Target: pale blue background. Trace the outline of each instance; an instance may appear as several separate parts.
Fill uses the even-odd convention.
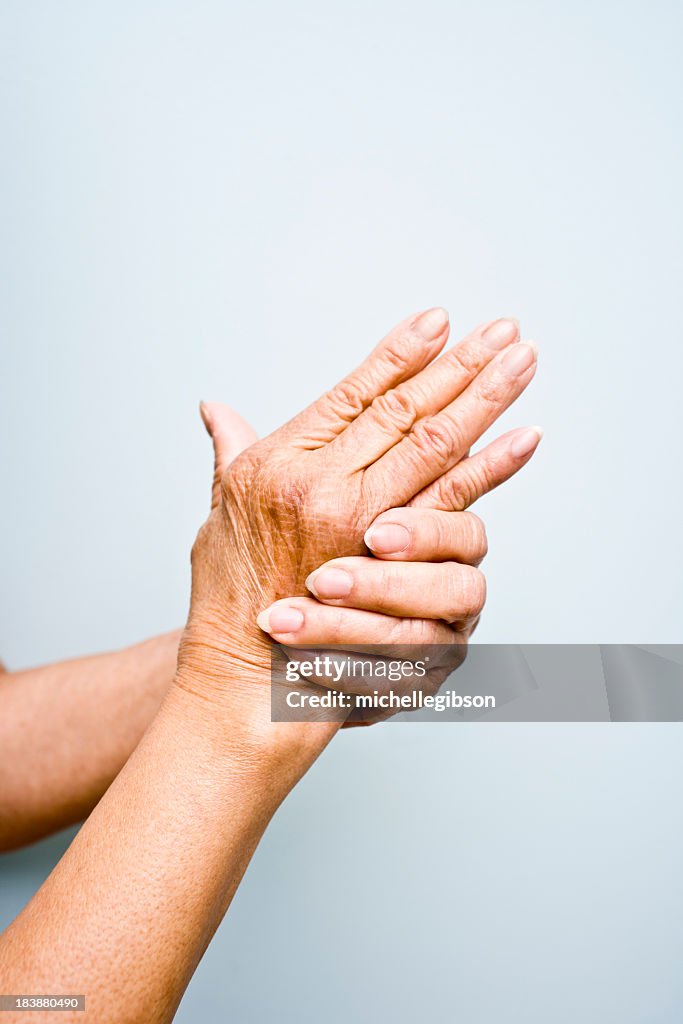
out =
[[[681,7],[675,3],[406,2],[280,3],[3,1],[0,33],[3,403],[2,656],[14,667],[124,644],[181,623],[187,606],[189,546],[207,505],[211,455],[195,410],[200,397],[224,398],[267,432],[342,375],[397,318],[430,304],[448,305],[457,330],[500,314],[516,314],[542,350],[538,380],[502,425],[541,422],[547,437],[526,474],[480,505],[490,530],[489,607],[478,638],[493,642],[681,642],[681,221]],[[683,1014],[683,800],[683,735],[679,726],[437,726],[383,727],[340,737],[283,808],[260,848],[231,912],[187,992],[178,1021],[394,1021],[670,1023]],[[10,919],[48,871],[64,842],[55,840],[0,862],[0,924]]]

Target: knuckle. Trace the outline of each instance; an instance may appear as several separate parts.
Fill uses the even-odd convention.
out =
[[[439,507],[444,510],[460,512],[465,509],[470,502],[468,493],[463,486],[463,481],[455,477],[448,476],[439,480],[436,485],[437,499]]]
[[[473,378],[477,368],[472,357],[471,351],[465,346],[461,344],[447,352],[444,358],[450,365],[450,368],[455,368],[464,378],[468,380]]]
[[[414,335],[409,331],[404,337],[393,339],[387,342],[383,352],[383,357],[385,361],[389,363],[391,367],[401,373],[405,373],[411,369],[414,361],[414,354],[416,348]]]
[[[487,533],[485,525],[479,516],[471,512],[464,512],[468,542],[468,546],[473,558],[480,560],[484,558],[488,552],[488,542]]]
[[[463,584],[463,595],[466,612],[465,618],[470,618],[478,616],[481,612],[484,606],[486,599],[486,580],[484,575],[479,569],[465,566],[465,569],[470,570],[464,573]]]
[[[363,387],[359,382],[353,379],[348,379],[338,383],[329,391],[325,397],[326,402],[332,407],[337,414],[344,418],[352,419],[359,415],[364,409],[366,404]]]
[[[476,496],[469,477],[463,477],[457,473],[452,476],[447,477],[440,481],[440,501],[444,507],[454,512],[463,512],[468,506],[472,504]]]
[[[509,389],[509,383],[499,374],[495,374],[484,377],[477,388],[477,396],[480,401],[489,406],[498,407],[505,402]]]
[[[458,467],[450,474],[442,479],[440,486],[440,497],[443,504],[453,511],[464,511],[490,489],[488,466],[473,460],[470,465],[469,460],[466,466]]]
[[[396,425],[404,432],[408,432],[413,426],[417,418],[417,411],[414,403],[409,394],[404,390],[397,388],[388,391],[374,399],[372,403],[373,411],[380,420],[388,420]]]
[[[472,490],[476,497],[482,496],[492,488],[495,477],[494,467],[487,459],[474,460],[470,468]]]
[[[476,568],[456,563],[451,563],[446,567],[449,614],[450,621],[459,621],[472,619],[479,615],[484,605],[486,598],[486,581],[482,572]]]
[[[438,417],[428,417],[419,421],[414,427],[409,436],[420,454],[432,458],[436,457],[443,464],[449,462],[454,456],[460,444],[459,432],[455,424],[448,424],[442,419]]]

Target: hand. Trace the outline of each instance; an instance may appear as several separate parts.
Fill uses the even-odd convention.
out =
[[[452,472],[475,440],[521,392],[535,373],[535,352],[531,346],[518,344],[516,324],[503,320],[476,331],[460,345],[428,366],[445,342],[449,325],[442,311],[432,310],[397,327],[355,373],[269,438],[252,446],[221,474],[220,499],[198,537],[193,553],[193,594],[188,626],[180,647],[179,684],[212,700],[226,700],[222,683],[228,668],[237,670],[246,690],[268,679],[269,646],[255,622],[257,613],[285,593],[303,593],[306,576],[323,562],[336,557],[363,554],[365,528],[380,512],[408,501],[430,500],[439,479]],[[204,416],[220,450],[220,437],[208,406]],[[226,695],[232,704],[237,694]]]
[[[418,678],[422,694],[436,694],[447,676],[458,668],[465,656],[467,643],[483,607],[487,585],[477,567],[488,549],[483,521],[471,513],[405,508],[383,513],[366,534],[366,544],[384,549],[378,558],[357,556],[332,560],[313,573],[305,583],[316,598],[289,598],[275,603],[256,620],[283,648],[287,662],[308,661],[316,654],[332,654],[342,648],[345,657],[358,655],[356,669],[333,678],[314,677],[310,682],[350,696],[368,694],[388,683],[379,661],[422,663],[428,670]],[[397,711],[357,707],[342,715],[343,728],[374,724],[394,715]],[[413,672],[403,680],[392,679],[391,691],[408,694],[416,687]],[[295,713],[296,720],[310,720],[313,711]],[[331,718],[340,718],[335,709],[325,713]]]
[[[365,530],[378,516],[424,493],[459,462],[473,441],[520,392],[533,375],[536,355],[496,325],[474,334],[459,350],[424,370],[445,341],[448,325],[436,310],[394,331],[359,371],[270,438],[251,447],[219,475],[214,506],[193,550],[193,585],[190,615],[181,645],[177,678],[145,735],[47,881],[2,937],[0,955],[6,987],[16,992],[46,990],[50,978],[59,977],[63,992],[85,984],[92,1013],[103,1023],[122,1017],[115,988],[127,991],[126,1019],[170,1021],[194,970],[230,902],[259,839],[281,800],[335,732],[339,723],[269,723],[269,641],[254,622],[257,614],[280,596],[305,594],[305,578],[329,559],[363,556]],[[486,344],[498,332],[497,347],[511,343],[502,358]],[[207,420],[216,437],[220,433],[208,410]],[[385,559],[384,566],[401,567],[400,561]],[[150,933],[165,937],[150,945]],[[268,750],[262,744],[268,722]],[[218,465],[225,454],[220,442]]]
[[[471,575],[467,566],[479,567],[488,549],[485,524],[471,512],[444,511],[421,506],[395,509],[381,514],[365,535],[366,544],[376,557],[360,557],[332,560],[310,575],[306,586],[317,598],[289,598],[278,601],[258,617],[258,624],[289,652],[289,658],[302,658],[293,647],[318,648],[340,647],[361,651],[371,645],[374,656],[430,662],[430,668],[421,687],[424,692],[437,691],[444,679],[459,665],[463,654],[454,650],[444,673],[439,662],[435,662],[435,645],[465,645],[478,623],[486,595],[485,578],[476,568]],[[529,460],[541,439],[539,428],[527,428],[511,432],[474,457],[463,461],[448,481],[449,493],[468,494],[471,501],[504,481]],[[342,727],[373,724],[387,717],[387,713],[352,712]],[[365,682],[357,677],[334,687],[346,693],[365,692]],[[386,566],[376,559],[393,560],[394,564]]]
[[[411,507],[391,509],[381,514],[366,532],[364,541],[375,557],[349,557],[329,561],[311,574],[305,584],[316,599],[300,597],[282,598],[258,616],[257,622],[277,643],[317,645],[332,644],[386,644],[387,652],[397,644],[428,644],[448,642],[444,622],[472,627],[483,607],[486,587],[483,575],[466,567],[479,567],[488,549],[485,525],[474,513],[429,508],[428,501],[444,501],[447,493],[450,504],[464,507],[512,476],[529,461],[541,439],[539,427],[513,430],[473,457],[466,459],[438,482],[431,499],[425,495]],[[402,564],[385,566],[378,559]]]
[[[477,626],[486,588],[481,576],[481,600],[475,600],[470,613],[460,603],[453,609],[454,596],[462,591],[462,565],[479,566],[488,548],[484,523],[474,514],[419,506],[411,508],[397,508],[381,514],[365,535],[365,543],[377,558],[360,556],[330,562],[313,572],[305,583],[316,598],[297,597],[280,599],[258,616],[258,625],[295,658],[300,656],[300,648],[328,648],[332,646],[361,651],[371,645],[378,656],[422,660],[429,652],[433,662],[434,645],[464,644]],[[529,461],[541,438],[540,428],[522,428],[507,433],[475,455],[464,460],[440,482],[437,495],[424,497],[425,504],[447,501],[454,508],[463,508],[506,480]],[[212,408],[215,423],[225,439],[224,447],[231,459],[256,435],[230,408],[216,404]],[[373,724],[385,715],[364,715],[361,724]],[[398,561],[388,573],[377,559]],[[351,714],[342,727],[357,724],[358,713]],[[347,577],[324,573],[324,569],[341,569]],[[219,479],[228,464],[216,467],[214,478]],[[356,691],[344,682],[336,688],[349,693]]]

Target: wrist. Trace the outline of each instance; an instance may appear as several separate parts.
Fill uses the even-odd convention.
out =
[[[270,673],[234,661],[223,661],[220,688],[212,678],[208,685],[197,662],[180,665],[161,710],[206,759],[231,775],[236,774],[252,783],[277,806],[317,758],[339,728],[339,722],[272,722],[271,716]]]
[[[200,615],[192,614],[179,641],[177,675],[187,683],[187,688],[192,689],[212,700],[219,702],[225,694],[236,687],[247,686],[263,687],[268,685],[270,678],[272,640],[256,624],[237,617],[226,623],[216,615],[204,614]]]

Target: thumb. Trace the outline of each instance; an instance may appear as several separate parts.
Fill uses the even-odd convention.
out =
[[[214,471],[211,506],[213,510],[220,501],[220,482],[223,474],[231,462],[244,450],[257,440],[257,435],[253,428],[232,408],[219,402],[200,402],[200,413],[207,431],[212,438],[214,450]]]

